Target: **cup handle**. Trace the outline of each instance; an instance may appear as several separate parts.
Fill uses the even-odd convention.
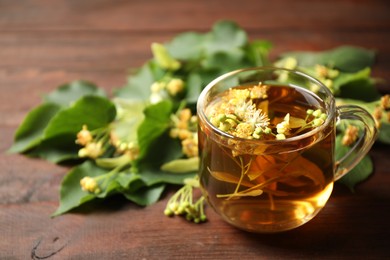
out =
[[[359,121],[363,123],[363,133],[359,137],[352,148],[339,160],[335,164],[336,167],[335,170],[334,180],[338,180],[346,174],[361,161],[362,158],[368,153],[375,141],[378,134],[378,130],[374,119],[369,112],[362,108],[358,106],[352,105],[343,105],[337,107],[338,119],[338,123],[342,120],[352,120]]]

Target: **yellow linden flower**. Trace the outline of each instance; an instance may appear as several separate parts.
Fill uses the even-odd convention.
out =
[[[250,92],[250,97],[251,99],[255,99],[259,98],[266,99],[268,97],[267,92],[269,88],[270,87],[266,85],[262,85],[261,81],[258,85],[253,87]]]
[[[247,89],[229,89],[229,96],[228,94],[227,98],[230,99],[234,98],[238,100],[242,100],[245,101],[250,95],[250,91]]]
[[[251,124],[247,123],[239,123],[236,128],[234,133],[237,137],[244,138],[251,138],[252,134],[253,134],[254,128]]]
[[[78,154],[80,158],[88,157],[94,159],[95,159],[98,157],[103,154],[104,150],[102,147],[102,143],[100,142],[96,143],[94,142],[90,142],[92,143],[88,143],[84,148],[80,149]]]
[[[171,96],[175,96],[179,93],[183,91],[184,87],[184,83],[183,80],[179,79],[174,79],[170,80],[166,87],[168,91]]]
[[[390,107],[390,95],[388,94],[383,96],[382,95],[380,102],[381,100],[381,107],[384,109],[389,109]]]
[[[288,113],[287,112],[286,116],[285,116],[283,121],[276,126],[277,132],[278,134],[282,134],[284,135],[288,134],[290,128],[289,126],[289,122],[290,114]]]
[[[78,132],[77,137],[76,143],[81,145],[84,146],[91,142],[93,139],[92,135],[91,134],[86,125],[83,125],[82,130]]]
[[[190,138],[188,138],[182,141],[182,146],[183,152],[186,156],[190,158],[193,157],[197,157],[198,155],[198,142],[197,135],[194,135]]]
[[[80,185],[82,189],[82,190],[87,191],[93,193],[99,193],[100,191],[100,189],[95,179],[91,177],[87,176],[80,180]]]

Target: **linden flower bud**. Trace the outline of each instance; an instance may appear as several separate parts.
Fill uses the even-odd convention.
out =
[[[87,191],[93,193],[99,193],[100,191],[100,189],[95,179],[91,177],[87,176],[80,180],[80,185],[83,191]]]
[[[168,91],[171,96],[175,96],[179,93],[184,89],[184,84],[183,80],[179,79],[172,79],[167,85],[167,87],[166,87]]]
[[[96,142],[93,142],[89,143],[83,148],[79,150],[78,155],[78,156],[82,158],[87,157],[94,159],[95,159],[101,155],[102,155],[104,151],[102,147],[102,143],[101,142],[95,143]]]
[[[277,140],[282,140],[286,139],[286,136],[283,134],[277,134],[276,137]]]
[[[324,122],[325,121],[321,118],[317,118],[313,120],[312,123],[314,127],[317,127],[323,124]]]
[[[164,89],[165,88],[165,84],[161,82],[155,82],[151,85],[150,89],[151,87],[151,92],[153,93],[157,93]]]
[[[312,114],[313,116],[317,118],[321,116],[322,112],[320,109],[315,110]]]
[[[295,69],[298,64],[297,60],[295,58],[291,57],[287,57],[285,60],[284,66],[282,67],[289,69]]]
[[[193,157],[197,157],[198,155],[198,141],[196,135],[194,135],[193,138],[188,138],[182,141],[182,146],[183,152],[186,156],[190,158]]]
[[[81,145],[84,146],[86,145],[93,140],[93,138],[89,130],[88,130],[86,125],[83,125],[82,130],[78,132],[77,137],[76,143]]]
[[[179,114],[179,119],[182,121],[190,121],[192,114],[190,109],[188,108],[184,109],[182,109]]]
[[[273,131],[268,127],[264,129],[264,133],[267,134],[269,134]]]
[[[163,100],[163,97],[159,94],[161,93],[155,93],[153,92],[150,97],[150,100],[151,104],[155,104],[158,103]]]
[[[374,120],[375,118],[376,127],[379,128],[381,127],[381,123],[382,115],[383,112],[382,107],[378,106],[377,106],[374,111],[373,114]]]
[[[314,111],[315,110],[309,109],[306,111],[307,115],[312,115]]]

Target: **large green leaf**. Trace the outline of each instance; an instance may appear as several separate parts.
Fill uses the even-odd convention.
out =
[[[40,144],[46,128],[50,121],[56,114],[61,108],[57,104],[51,103],[47,103],[39,106],[31,110],[17,130],[14,137],[14,142],[11,148],[10,147],[10,152],[24,152]]]
[[[59,112],[50,122],[45,131],[44,138],[46,139],[50,139],[54,137],[66,135],[71,135],[75,136],[81,129],[84,124],[91,130],[98,128],[104,127],[115,119],[116,112],[114,104],[106,98],[95,96],[85,96],[76,102],[70,107]],[[64,141],[69,142],[69,140],[58,139],[59,143]]]

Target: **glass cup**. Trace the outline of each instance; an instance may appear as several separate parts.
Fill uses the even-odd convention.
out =
[[[202,191],[211,207],[227,222],[241,229],[252,232],[265,233],[279,232],[295,228],[311,220],[325,205],[332,192],[334,182],[351,170],[369,151],[377,136],[374,118],[365,110],[357,106],[349,105],[336,107],[334,97],[327,87],[312,77],[301,72],[271,67],[259,67],[237,70],[223,75],[209,83],[199,96],[197,107],[199,126],[198,135],[199,139],[200,165],[199,177]],[[350,150],[339,160],[335,159],[336,125],[354,125],[359,133]],[[245,113],[251,113],[253,119],[255,109],[259,111],[249,134],[241,131],[237,114],[242,113],[241,117],[245,118]],[[257,86],[257,96],[251,99],[253,86]],[[232,88],[242,90],[237,92],[231,91]],[[261,118],[265,113],[269,118]],[[245,102],[241,101],[245,93]],[[222,107],[226,113],[220,113]],[[254,127],[262,129],[253,131]]]

